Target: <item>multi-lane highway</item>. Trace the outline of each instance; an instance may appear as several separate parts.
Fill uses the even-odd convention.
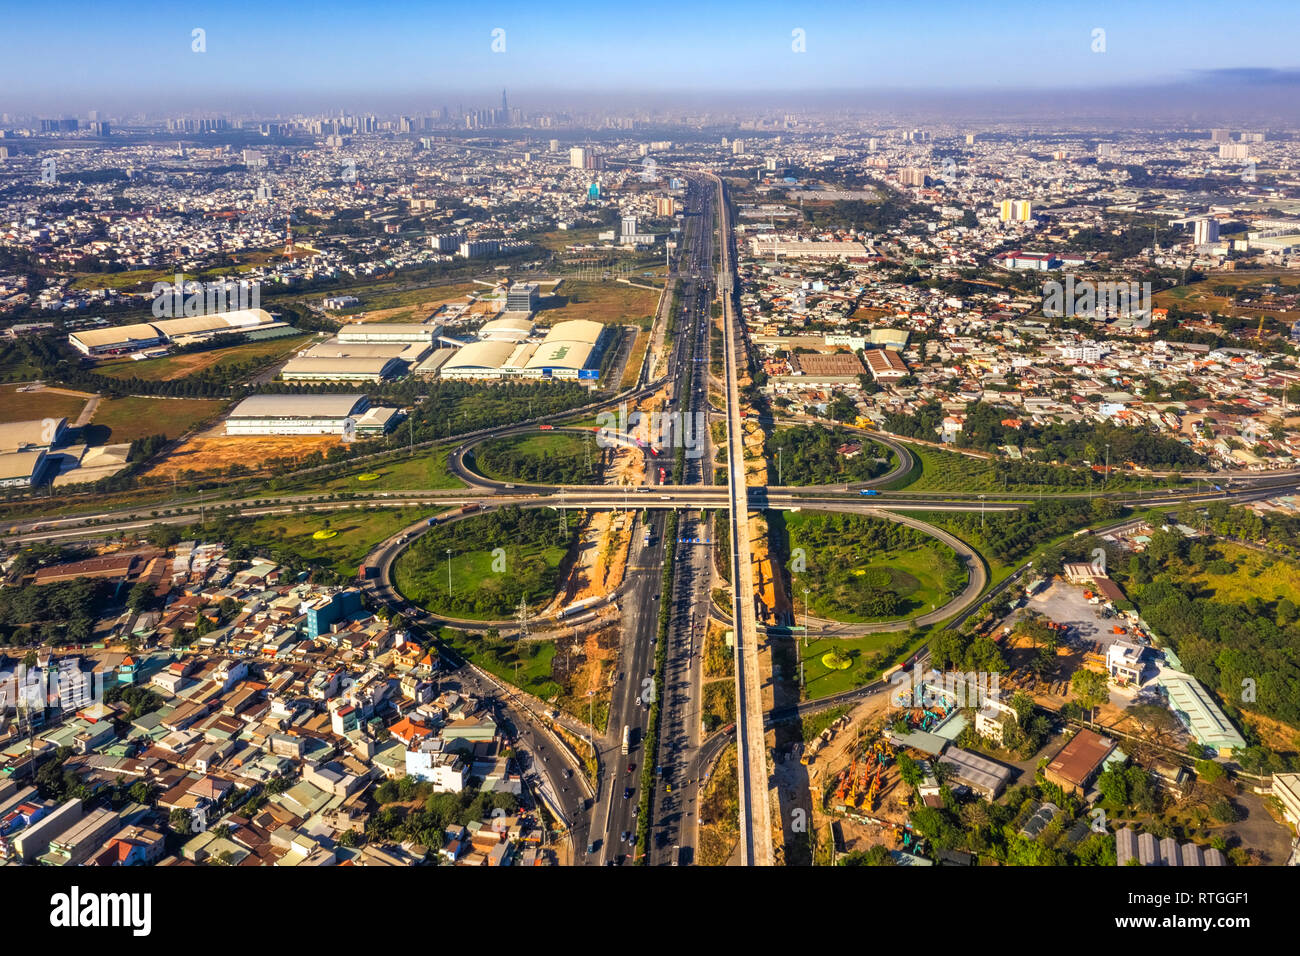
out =
[[[730,226],[722,180],[710,177],[716,190],[720,227],[720,275],[722,282],[723,325],[728,464],[728,510],[731,539],[731,577],[733,584],[733,618],[735,638],[736,725],[741,865],[771,865],[773,861],[772,826],[763,713],[760,642],[755,611],[756,589],[748,520],[750,505],[745,468],[742,407],[739,386],[740,363],[744,348],[743,333],[736,318],[731,285],[733,280]]]
[[[647,862],[653,865],[672,865],[693,860],[697,840],[700,775],[698,768],[701,727],[704,637],[709,613],[713,547],[707,510],[693,509],[679,512],[672,579],[669,591],[668,625],[662,673],[658,674],[661,705]],[[680,481],[685,487],[713,485],[713,450],[706,420],[712,324],[713,287],[708,267],[713,255],[712,191],[691,179],[689,188],[687,229],[690,239],[681,290],[681,314],[676,317],[675,374],[672,409],[700,426],[690,426],[693,441],[684,444]]]

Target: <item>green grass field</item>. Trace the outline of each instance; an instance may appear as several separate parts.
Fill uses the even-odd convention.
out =
[[[268,364],[306,346],[315,337],[309,333],[199,352],[171,355],[137,361],[128,359],[103,363],[96,369],[102,374],[119,379],[138,378],[151,381],[170,381],[200,372],[220,368],[237,363],[264,362]]]
[[[371,462],[344,475],[302,485],[303,490],[337,492],[372,492],[447,489],[461,488],[465,485],[447,470],[447,460],[450,448],[419,449],[414,458],[406,457],[379,464]],[[379,474],[377,479],[366,481],[357,479],[362,474]]]
[[[273,552],[278,543],[309,561],[328,567],[342,575],[355,575],[363,558],[379,542],[421,519],[437,513],[441,508],[424,509],[356,510],[327,513],[273,515],[251,519],[250,526]],[[338,532],[335,536],[322,540],[313,539],[314,532],[327,528],[327,521],[329,530]]]
[[[552,676],[552,664],[557,650],[554,642],[542,641],[517,642],[485,635],[473,635],[445,628],[442,632],[443,641],[461,655],[498,677],[544,700],[549,700],[563,693],[563,688]],[[581,717],[586,720],[585,706],[581,711]]]
[[[896,632],[848,639],[835,639],[829,638],[810,640],[806,649],[799,641],[799,654],[804,663],[805,686],[803,697],[810,700],[819,699],[862,686],[877,678],[894,661],[874,658],[887,648],[897,645],[901,638]],[[852,661],[851,667],[843,670],[830,669],[822,663],[822,656],[833,650]]]
[[[77,419],[88,399],[46,390],[27,392],[17,392],[18,385],[0,386],[0,423],[66,417],[70,424]]]
[[[197,424],[217,415],[226,404],[223,400],[155,398],[129,396],[115,399],[104,399],[96,409],[90,425],[84,429],[83,440],[90,444],[117,443],[128,442],[155,434],[164,434],[170,439],[178,437]]]
[[[836,621],[855,623],[900,619],[928,612],[945,603],[954,591],[944,583],[953,555],[946,545],[933,541],[881,551],[875,550],[869,542],[843,538],[830,545],[814,545],[804,534],[805,525],[822,517],[814,513],[786,514],[784,518],[792,556],[798,548],[804,549],[805,572],[792,571],[792,592],[797,595],[797,611],[802,612],[802,588],[809,587],[810,613],[814,616]],[[857,603],[861,596],[854,578],[880,579],[880,585],[900,596],[898,613],[880,616],[867,613]]]
[[[510,589],[517,581],[511,569],[540,562],[544,575],[554,575],[567,552],[567,541],[556,541],[557,536],[549,536],[544,540],[514,540],[497,542],[484,539],[485,535],[472,536],[473,527],[482,522],[483,518],[469,518],[462,525],[472,539],[481,542],[481,546],[452,552],[449,559],[445,554],[437,554],[424,566],[420,566],[421,557],[415,550],[406,550],[395,562],[393,571],[394,583],[400,592],[433,613],[468,620],[506,619],[511,615],[480,613],[461,606],[452,611],[446,601],[449,595],[463,598],[472,595],[491,596]],[[505,551],[503,568],[499,563],[499,556],[492,552],[499,547]],[[549,595],[534,611],[549,602]],[[570,517],[570,527],[578,519]]]

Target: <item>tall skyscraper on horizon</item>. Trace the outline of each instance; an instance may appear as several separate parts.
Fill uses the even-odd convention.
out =
[[[1194,224],[1194,243],[1199,246],[1217,242],[1219,238],[1219,221],[1211,218],[1197,219]]]

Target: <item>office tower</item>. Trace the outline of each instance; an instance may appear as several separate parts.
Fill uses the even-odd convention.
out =
[[[1211,218],[1197,219],[1194,224],[1194,244],[1200,246],[1215,243],[1219,238],[1219,221]]]
[[[670,217],[674,215],[676,211],[675,200],[671,197],[660,197],[656,199],[656,216],[661,217]]]
[[[570,167],[577,169],[583,169],[587,168],[586,156],[587,150],[583,147],[572,147],[569,152],[569,157]]]
[[[1113,144],[1102,143],[1097,145],[1096,152],[1097,160],[1109,160],[1113,159],[1118,155]]]
[[[922,187],[928,184],[928,178],[924,171],[915,167],[907,167],[900,171],[899,179],[902,184],[906,186]]]
[[[634,236],[638,234],[637,225],[638,227],[638,221],[636,216],[623,216],[621,222],[621,234],[624,236]]]
[[[551,139],[549,142],[549,152],[553,154],[557,154],[560,150],[559,145],[559,139]]]
[[[1250,145],[1244,143],[1238,144],[1225,142],[1219,144],[1219,158],[1225,160],[1245,160],[1250,158]]]
[[[966,145],[974,145],[976,141],[976,133],[966,133],[965,136],[965,141]]]
[[[732,152],[734,156],[739,156],[744,154],[744,142],[740,139],[736,139],[732,144]]]
[[[1001,201],[999,212],[1000,221],[1029,221],[1032,217],[1032,202],[1025,200],[1008,200]]]
[[[1226,129],[1211,129],[1211,141],[1215,143],[1226,143],[1231,141],[1231,131]]]

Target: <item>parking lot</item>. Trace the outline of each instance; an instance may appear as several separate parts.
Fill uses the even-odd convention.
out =
[[[1084,596],[1085,586],[1073,585],[1061,580],[1055,580],[1045,589],[1027,600],[1027,609],[1040,613],[1050,620],[1071,626],[1067,636],[1070,644],[1100,642],[1103,650],[1115,640],[1131,638],[1113,633],[1113,627],[1118,624],[1128,629],[1128,623],[1118,616],[1103,618],[1104,609],[1103,605],[1092,605]]]

